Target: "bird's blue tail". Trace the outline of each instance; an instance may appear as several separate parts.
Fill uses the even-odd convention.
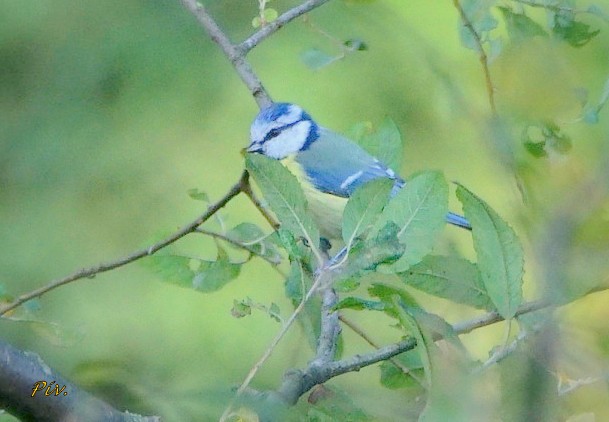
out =
[[[446,217],[447,222],[456,226],[469,230],[473,229],[472,228],[469,222],[465,217],[449,212]]]

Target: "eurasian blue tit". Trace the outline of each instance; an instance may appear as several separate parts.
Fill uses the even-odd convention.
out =
[[[260,111],[251,126],[251,142],[246,151],[253,153],[259,153],[280,161],[294,174],[301,184],[309,205],[309,209],[320,230],[320,234],[327,239],[340,239],[341,233],[342,214],[348,198],[360,185],[377,178],[387,178],[394,181],[392,195],[396,194],[406,183],[397,174],[354,142],[345,137],[319,125],[298,105],[287,103],[276,103]],[[471,226],[465,218],[456,214],[448,213],[446,219],[448,223],[470,230]]]

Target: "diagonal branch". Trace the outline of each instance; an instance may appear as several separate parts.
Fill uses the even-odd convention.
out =
[[[287,11],[273,21],[267,24],[236,47],[243,55],[247,54],[261,42],[280,29],[288,23],[304,14],[320,6],[329,1],[330,0],[308,0],[302,4]]]
[[[233,44],[211,16],[207,12],[204,6],[200,4],[197,0],[180,0],[183,5],[194,15],[213,41],[217,43],[229,60],[244,83],[250,91],[260,108],[265,108],[271,104],[272,100],[259,79],[254,72],[250,64],[245,58],[245,53],[241,51]]]
[[[493,115],[497,114],[496,106],[494,96],[494,88],[491,77],[489,68],[488,57],[484,49],[483,43],[479,33],[476,30],[461,5],[459,0],[453,0],[454,6],[458,11],[463,24],[470,32],[475,41],[479,55],[479,57],[483,70],[489,103]]]
[[[106,263],[102,263],[95,266],[81,269],[65,277],[51,281],[46,285],[27,293],[23,294],[4,306],[0,306],[0,316],[1,316],[30,300],[38,297],[65,284],[84,278],[90,278],[100,273],[112,270],[153,254],[159,250],[175,242],[186,235],[195,231],[199,225],[206,221],[228,203],[232,199],[239,194],[248,183],[249,178],[248,174],[245,170],[241,176],[240,180],[218,201],[208,207],[204,213],[193,221],[163,240],[146,248],[134,252],[128,255]]]
[[[4,408],[13,415],[27,420],[48,421],[73,421],[98,420],[122,422],[158,422],[161,418],[154,416],[147,417],[128,412],[123,413],[66,380],[46,365],[38,355],[20,350],[0,340],[0,408]]]

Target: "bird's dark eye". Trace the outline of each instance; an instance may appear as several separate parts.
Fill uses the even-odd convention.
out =
[[[267,139],[270,139],[278,136],[281,132],[282,131],[278,128],[274,128],[269,131],[267,135]]]

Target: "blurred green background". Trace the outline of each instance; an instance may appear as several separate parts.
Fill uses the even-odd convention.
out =
[[[0,1],[0,282],[10,295],[19,295],[79,269],[119,257],[157,241],[201,214],[206,204],[189,198],[187,190],[198,187],[216,201],[236,182],[244,165],[239,150],[248,144],[249,125],[258,108],[224,56],[177,0],[39,0],[35,2]],[[397,122],[406,140],[403,176],[422,169],[441,169],[449,180],[462,182],[493,206],[518,231],[528,252],[525,292],[531,298],[545,289],[546,265],[538,252],[546,231],[544,219],[564,209],[564,200],[605,163],[609,116],[601,112],[598,125],[578,123],[582,88],[597,102],[609,72],[609,38],[607,24],[593,16],[584,19],[602,32],[579,50],[555,40],[537,37],[521,45],[510,45],[504,29],[497,29],[506,45],[490,66],[505,137],[493,126],[481,67],[476,53],[460,45],[457,12],[451,3],[420,0],[353,1],[334,0],[310,14],[311,23],[340,40],[362,39],[368,47],[317,71],[306,67],[300,56],[313,47],[331,54],[341,53],[334,43],[302,19],[291,23],[254,50],[248,58],[274,100],[300,103],[323,125],[345,133],[360,120],[378,123],[387,115]],[[39,323],[0,320],[0,335],[18,347],[36,352],[63,375],[122,408],[175,420],[214,420],[221,413],[231,387],[238,384],[278,331],[280,325],[261,313],[241,320],[230,316],[233,300],[248,296],[263,304],[278,303],[286,317],[291,307],[283,293],[283,279],[265,263],[257,260],[244,267],[239,278],[219,292],[206,295],[167,284],[140,262],[59,288],[12,316],[43,321]],[[606,278],[609,208],[602,199],[576,240],[594,259],[580,261],[568,244],[570,262],[564,283],[579,282],[589,285]],[[378,369],[373,367],[332,381],[379,420],[399,420],[409,411],[401,393],[378,386]],[[569,306],[560,317],[581,339],[581,347],[601,362],[609,351],[606,294],[600,293]],[[528,120],[557,120],[574,142],[571,153],[536,160],[526,153],[518,137]],[[252,384],[261,389],[278,387],[284,369],[305,364],[311,356],[303,336],[293,329]],[[251,22],[259,7],[255,0],[210,0],[204,3],[233,40],[241,40],[253,31]],[[266,225],[246,199],[238,198],[222,211],[222,222],[210,221],[205,226],[217,230],[248,221]],[[490,347],[502,341],[503,329],[486,329],[464,338],[474,357],[485,359]],[[609,418],[604,384],[591,387],[574,400],[574,413],[590,408]],[[172,250],[209,258],[216,256],[214,242],[197,235],[173,245]],[[396,341],[400,336],[385,319],[367,320],[353,314],[358,323],[373,331],[379,344]],[[473,310],[421,296],[428,308],[454,322],[474,314]],[[448,228],[441,250],[455,249],[473,258],[468,235]],[[346,330],[347,353],[369,350],[363,341]],[[271,5],[282,12],[299,2],[278,0]],[[543,23],[542,11],[531,15]],[[511,159],[505,159],[504,150],[512,150]],[[244,255],[230,252],[236,261]]]

